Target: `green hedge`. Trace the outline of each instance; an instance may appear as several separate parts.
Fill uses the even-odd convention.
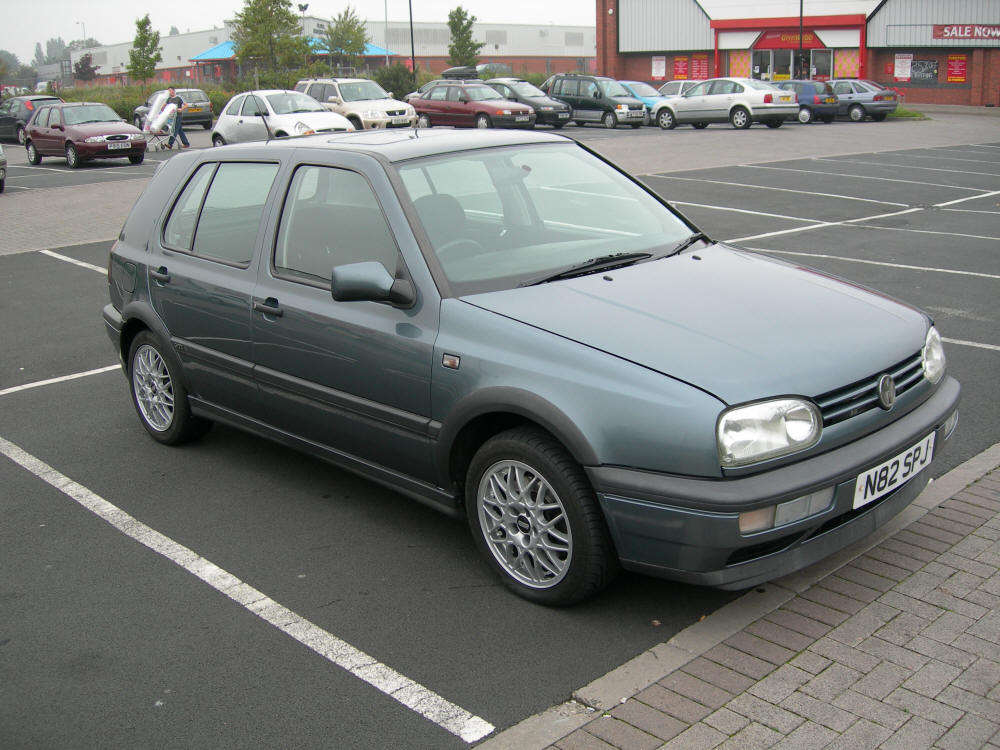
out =
[[[161,81],[153,85],[104,86],[64,89],[58,94],[67,101],[80,101],[101,102],[107,104],[120,116],[131,122],[135,108],[143,104],[152,92],[166,87]],[[200,88],[208,95],[216,116],[229,99],[237,93],[236,89],[210,84],[183,86],[183,88]]]

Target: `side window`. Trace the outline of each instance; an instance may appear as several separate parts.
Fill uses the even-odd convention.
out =
[[[855,92],[863,94],[869,92],[869,89],[862,84],[855,82],[853,86]]]
[[[462,91],[461,87],[457,86],[448,86],[447,89],[447,100],[455,102],[460,101],[461,97]]]
[[[33,119],[33,123],[32,124],[38,127],[47,127],[50,114],[53,108],[44,108],[39,111]]]
[[[190,251],[193,243],[195,226],[204,195],[216,167],[216,163],[206,163],[201,166],[190,180],[173,208],[164,228],[163,242],[168,247]]]
[[[344,169],[306,165],[298,168],[293,176],[283,210],[272,264],[278,274],[329,283],[332,269],[339,265],[367,261],[380,262],[391,274],[395,271],[398,251],[375,194],[366,179],[357,173]]]
[[[266,110],[263,105],[256,96],[248,95],[244,101],[244,102],[241,114],[245,116],[254,116],[260,114],[266,114]]]
[[[247,265],[251,260],[264,205],[278,169],[278,164],[224,162],[219,165],[202,206],[195,231],[193,250],[194,254],[238,265]]]
[[[849,82],[838,82],[834,84],[834,89],[835,93],[840,94],[848,94],[852,93],[852,89]]]
[[[582,95],[589,98],[597,98],[598,86],[594,81],[587,81],[585,82],[580,82],[583,84]]]
[[[712,83],[710,80],[696,85],[687,90],[686,94],[690,96],[702,96],[707,94]]]
[[[439,86],[432,89],[427,96],[428,100],[442,101],[446,99],[448,87],[444,86]]]
[[[680,82],[670,82],[663,87],[663,95],[673,95],[679,93],[680,87]]]
[[[224,114],[231,115],[238,115],[242,104],[245,98],[246,97],[239,97],[234,99],[226,109]]]

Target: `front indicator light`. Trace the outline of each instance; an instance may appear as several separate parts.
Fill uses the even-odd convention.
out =
[[[819,439],[822,427],[822,419],[817,407],[809,401],[793,398],[785,398],[734,407],[720,414],[717,428],[717,440],[720,462],[723,467],[737,467],[785,455],[805,449],[815,444]]]
[[[788,525],[821,513],[830,508],[834,497],[834,488],[830,487],[783,503],[745,512],[739,514],[739,528],[742,536]]]

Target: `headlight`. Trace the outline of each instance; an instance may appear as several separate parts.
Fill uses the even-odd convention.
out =
[[[946,360],[941,339],[936,327],[932,326],[927,333],[924,346],[921,352],[923,372],[926,378],[933,384],[939,383],[946,369]]]
[[[539,109],[542,111],[551,111],[555,108],[551,106],[541,106]]]
[[[146,141],[146,136],[142,133],[134,133],[130,135],[131,140],[136,141]]]
[[[89,143],[99,143],[105,141],[105,136],[92,136],[87,138],[86,138],[84,142]]]
[[[405,109],[406,115],[407,116],[412,117],[416,115],[415,109],[411,106],[407,106],[406,111]]]
[[[725,467],[736,467],[795,452],[809,447],[818,441],[821,433],[821,416],[817,407],[808,401],[788,398],[735,407],[722,413],[717,425],[717,440],[721,465]]]
[[[315,130],[306,124],[300,121],[296,123],[293,129],[296,135],[300,135],[311,134],[315,133]]]
[[[502,116],[507,116],[511,115],[511,110],[507,109],[499,109],[495,111],[495,114]]]
[[[616,106],[616,110],[620,112],[627,112],[629,108],[627,104],[619,104],[617,105]]]

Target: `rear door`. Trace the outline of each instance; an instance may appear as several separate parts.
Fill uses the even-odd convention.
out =
[[[837,81],[833,83],[834,92],[838,97],[839,101],[838,112],[839,115],[845,115],[850,107],[857,99],[857,95],[850,81]]]
[[[152,245],[148,271],[151,302],[170,334],[175,349],[184,365],[188,389],[193,396],[227,409],[245,413],[256,400],[256,389],[251,372],[251,298],[256,279],[260,227],[269,195],[279,169],[278,162],[255,161],[245,157],[246,161],[205,161],[187,179]]]

